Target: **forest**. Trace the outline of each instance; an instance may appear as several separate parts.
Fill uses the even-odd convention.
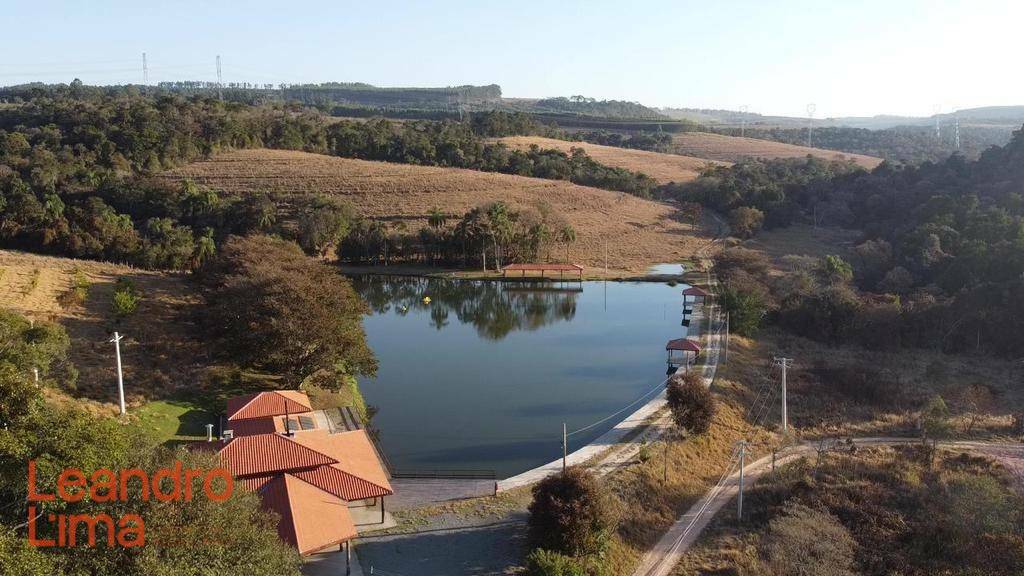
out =
[[[862,232],[847,260],[834,255],[816,262],[790,259],[794,272],[781,277],[770,274],[765,256],[739,246],[719,255],[719,273],[726,286],[727,300],[738,316],[752,319],[748,329],[752,332],[763,317],[797,333],[836,345],[856,341],[870,348],[916,346],[944,350],[986,350],[1009,358],[1020,353],[1024,335],[1024,131],[1017,131],[1009,145],[989,149],[973,162],[955,154],[943,162],[906,166],[884,163],[872,171],[812,159],[741,162],[731,167],[709,169],[701,178],[672,190],[678,200],[699,202],[729,214],[734,231],[750,237],[760,229],[798,223],[844,227]]]
[[[466,168],[553,179],[648,196],[655,190],[656,181],[642,174],[600,164],[578,149],[571,153],[533,148],[523,152],[485,141],[487,137],[527,131],[540,133],[551,129],[520,113],[495,112],[474,116],[467,122],[328,121],[320,112],[296,106],[252,106],[196,96],[188,98],[170,94],[152,97],[135,94],[130,87],[115,91],[75,84],[34,89],[24,95],[30,99],[0,112],[0,245],[31,251],[128,263],[155,269],[193,269],[214,254],[217,244],[229,235],[274,228],[276,201],[268,196],[223,197],[215,191],[186,182],[177,189],[145,181],[149,175],[229,149],[259,147],[294,149],[372,160]],[[292,235],[312,252],[314,240],[298,238],[317,225],[317,199],[310,198],[298,207],[309,218]]]
[[[957,151],[953,126],[947,119],[939,130],[938,136],[933,127],[904,126],[880,130],[846,127],[814,127],[811,142],[814,147],[879,157],[892,161],[910,164],[916,164],[927,161],[940,162]],[[1002,128],[979,126],[961,126],[960,131],[960,147],[959,152],[970,158],[976,158],[990,146],[1002,146],[1008,142],[1010,134],[1008,130]],[[742,130],[738,128],[719,128],[712,131],[732,136],[743,136],[797,145],[807,145],[807,128],[770,128],[748,127]]]

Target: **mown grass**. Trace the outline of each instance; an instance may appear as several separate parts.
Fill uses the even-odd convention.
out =
[[[203,410],[199,405],[187,400],[160,400],[146,403],[134,412],[134,420],[137,426],[156,443],[162,444],[186,442],[206,439],[206,424],[216,424],[216,417]]]

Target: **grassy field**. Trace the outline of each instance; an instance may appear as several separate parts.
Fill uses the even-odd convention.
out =
[[[675,211],[671,206],[620,193],[575,185],[566,182],[450,168],[428,167],[356,160],[299,152],[275,150],[243,150],[224,154],[164,173],[159,178],[172,184],[187,177],[231,195],[263,191],[284,197],[320,193],[345,197],[364,216],[390,222],[405,222],[410,233],[426,225],[428,212],[436,206],[456,220],[473,207],[499,200],[521,209],[548,210],[568,221],[577,231],[577,241],[570,247],[570,259],[586,266],[604,266],[606,247],[609,266],[617,270],[636,271],[645,269],[650,264],[681,261],[691,256],[708,238],[705,231],[675,219]]]
[[[810,155],[830,159],[850,159],[866,168],[873,168],[882,162],[880,158],[788,144],[750,138],[745,138],[700,132],[683,132],[672,135],[673,151],[678,154],[711,160],[735,162],[745,158],[801,158]]]
[[[686,182],[694,179],[699,175],[699,171],[709,165],[724,164],[721,162],[686,156],[638,150],[580,142],[571,142],[562,140],[530,136],[514,136],[497,139],[511,148],[525,150],[534,144],[542,149],[556,149],[567,153],[573,148],[580,148],[596,161],[609,166],[627,169],[648,175],[660,183],[677,182]]]
[[[199,300],[182,275],[152,272],[113,264],[44,256],[0,250],[0,307],[10,309],[31,318],[58,322],[65,327],[72,341],[71,359],[80,372],[76,388],[68,392],[103,412],[113,412],[116,399],[116,376],[113,345],[108,342],[114,329],[123,334],[122,349],[127,400],[135,406],[146,400],[173,397],[177,391],[194,387],[206,362],[203,346],[194,337],[191,315]],[[129,279],[143,295],[136,313],[117,322],[110,308],[114,286],[119,278]],[[72,301],[66,296],[77,283],[86,284],[84,301]]]

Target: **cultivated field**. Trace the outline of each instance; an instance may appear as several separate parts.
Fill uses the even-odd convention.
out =
[[[287,198],[292,195],[325,194],[343,196],[364,216],[394,223],[402,220],[412,232],[426,225],[428,212],[436,206],[456,220],[473,207],[499,200],[518,208],[549,212],[566,220],[577,231],[577,240],[570,248],[570,259],[590,267],[603,266],[606,245],[610,269],[640,272],[652,263],[677,262],[692,255],[707,239],[704,232],[674,219],[676,211],[669,205],[645,200],[626,194],[579,186],[564,182],[450,168],[428,167],[347,159],[301,152],[262,149],[229,152],[164,173],[160,178],[170,183],[189,178],[223,192],[236,195],[264,191]]]
[[[606,165],[644,173],[661,183],[676,182],[686,182],[694,179],[699,175],[699,171],[710,164],[723,164],[721,162],[686,156],[638,150],[580,142],[575,142],[531,136],[515,136],[496,139],[512,148],[525,150],[534,144],[543,149],[556,149],[567,153],[573,148],[580,148],[596,161]]]
[[[801,158],[810,155],[830,159],[849,159],[866,168],[873,168],[882,162],[882,159],[874,157],[795,145],[750,138],[745,138],[700,132],[680,132],[672,135],[674,152],[698,158],[734,162],[746,158]]]
[[[113,264],[44,256],[0,250],[0,308],[13,310],[31,319],[53,321],[64,325],[71,339],[71,359],[80,373],[76,390],[68,391],[73,395],[105,403],[110,410],[116,400],[116,376],[113,344],[108,342],[115,329],[123,334],[122,349],[126,389],[129,402],[172,396],[177,389],[194,387],[205,356],[201,346],[193,338],[190,315],[197,300],[183,276],[145,271]],[[115,285],[120,277],[130,280],[142,295],[137,312],[117,323],[110,308]],[[84,301],[72,302],[66,296],[81,278],[89,283]]]

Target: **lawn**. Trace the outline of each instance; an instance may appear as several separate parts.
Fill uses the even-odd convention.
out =
[[[207,437],[205,425],[209,423],[216,424],[216,417],[202,409],[199,405],[183,400],[161,400],[147,403],[135,412],[138,425],[158,443],[173,444],[197,440],[203,440]]]

